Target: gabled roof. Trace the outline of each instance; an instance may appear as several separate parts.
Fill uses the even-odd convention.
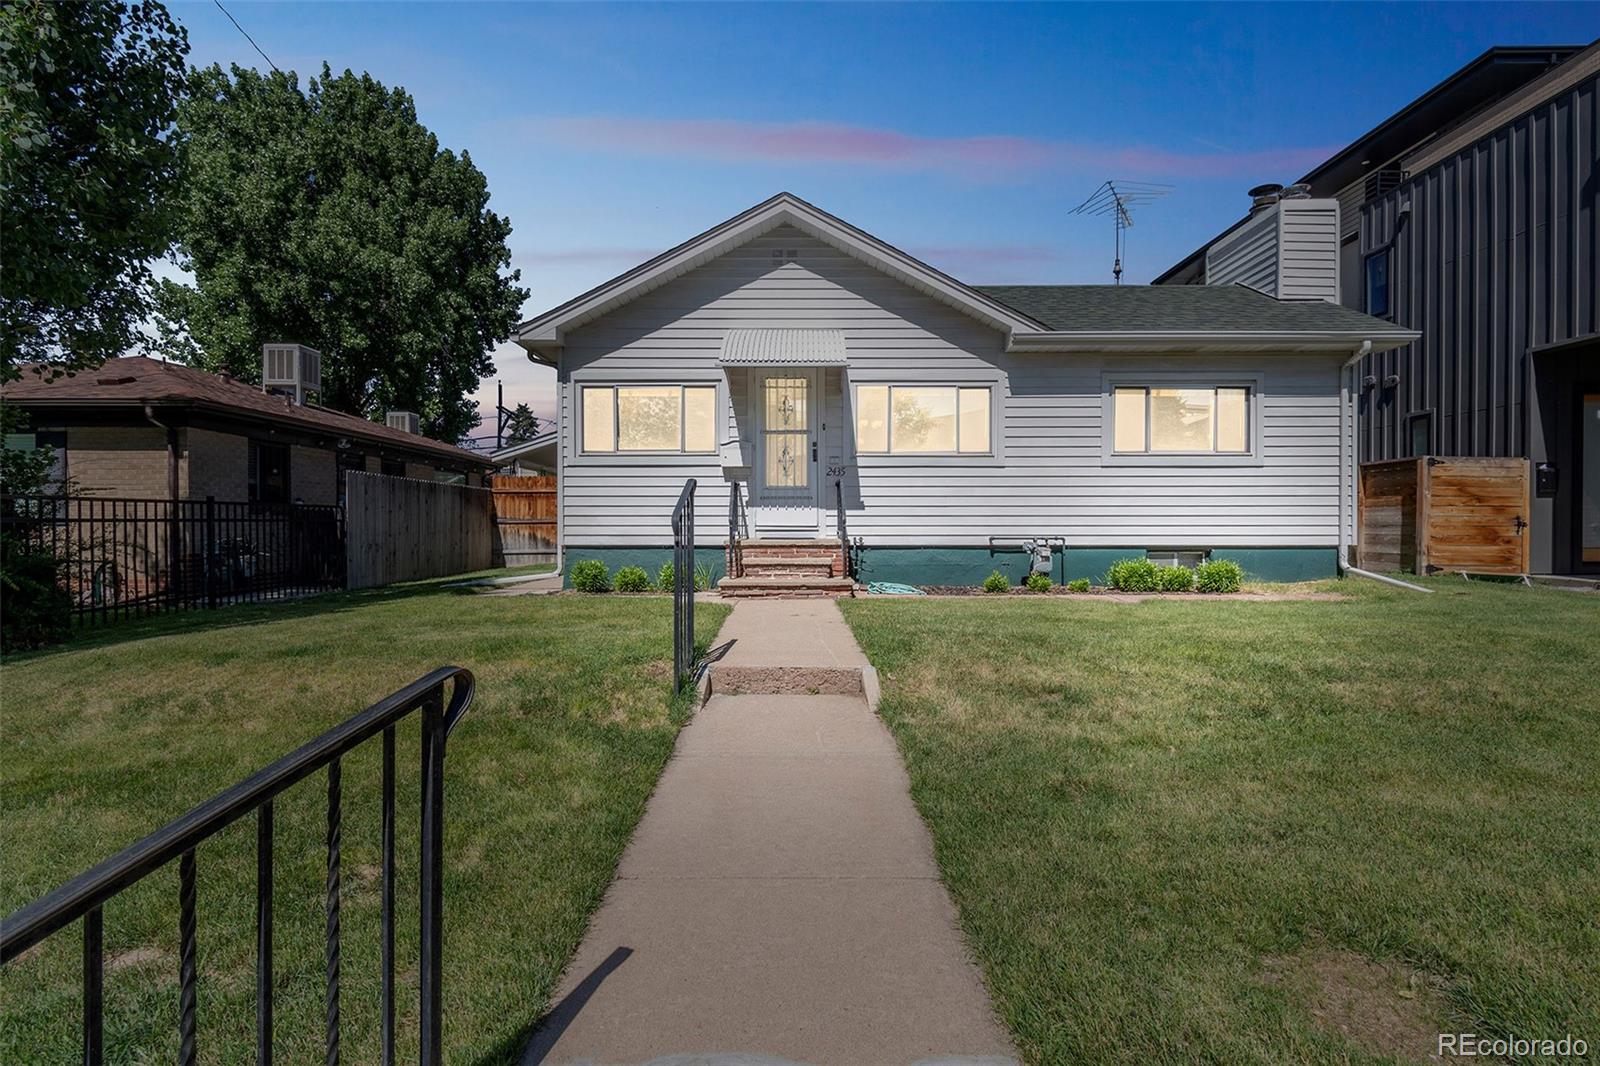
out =
[[[599,286],[521,325],[515,339],[537,358],[544,349],[559,347],[565,332],[578,327],[779,226],[788,225],[864,261],[903,282],[1002,331],[1037,329],[1041,325],[919,260],[790,193],[784,191]]]
[[[198,409],[219,415],[350,437],[358,440],[481,467],[492,465],[488,458],[456,446],[317,405],[296,405],[285,397],[266,393],[236,379],[137,355],[112,359],[96,370],[85,370],[52,379],[32,367],[24,368],[20,379],[0,386],[0,399],[31,408],[123,407],[160,406]]]
[[[780,225],[792,225],[965,312],[1005,333],[1007,349],[1037,352],[1099,349],[1126,351],[1352,351],[1369,341],[1379,352],[1414,340],[1419,334],[1372,317],[1320,302],[1281,301],[1250,291],[1235,293],[1227,287],[1198,287],[1173,296],[1175,290],[1106,286],[969,286],[788,193],[782,193],[626,273],[526,323],[516,339],[537,360],[549,362],[564,334]],[[761,331],[760,347],[781,350],[787,343],[778,331]],[[813,362],[820,347],[812,337],[805,347]]]

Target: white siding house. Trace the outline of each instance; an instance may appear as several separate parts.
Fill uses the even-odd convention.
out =
[[[1263,578],[1333,573],[1351,521],[1346,367],[1360,353],[1405,343],[1413,334],[1334,305],[1281,302],[1244,288],[972,287],[956,281],[793,196],[784,193],[523,326],[519,339],[533,358],[556,366],[559,385],[559,537],[564,558],[653,565],[668,557],[671,510],[687,478],[698,479],[696,543],[720,560],[734,490],[746,506],[750,538],[835,538],[838,500],[843,500],[848,536],[859,541],[860,577],[924,584],[975,583],[994,568],[1020,575],[1023,539],[1056,539],[1059,577],[1102,576],[1109,560],[1151,550],[1197,550],[1237,558]]]

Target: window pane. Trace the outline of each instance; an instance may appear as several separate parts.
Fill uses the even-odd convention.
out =
[[[1217,389],[1217,451],[1222,452],[1248,452],[1247,431],[1248,388],[1225,387]]]
[[[1150,450],[1154,452],[1209,452],[1213,450],[1213,417],[1214,391],[1210,389],[1152,388],[1150,392]]]
[[[705,453],[716,450],[716,388],[690,387],[684,389],[685,451]]]
[[[895,386],[892,391],[893,425],[892,450],[896,453],[956,452],[956,411],[957,389],[949,387],[907,387]]]
[[[618,386],[617,394],[618,451],[659,450],[679,451],[681,447],[682,392],[678,386]]]
[[[1114,394],[1114,452],[1142,452],[1146,450],[1145,416],[1146,412],[1146,390],[1142,388],[1116,388]]]
[[[806,488],[809,483],[808,434],[803,432],[780,431],[765,434],[765,483],[767,488]]]
[[[986,388],[965,388],[960,390],[959,451],[964,452],[976,452],[985,453],[990,450],[990,430],[989,426],[990,404],[990,390]]]
[[[614,433],[613,388],[605,387],[586,387],[581,390],[583,406],[583,435],[582,450],[586,452],[609,452],[615,450]]]
[[[764,393],[765,397],[766,417],[765,426],[768,431],[807,429],[809,413],[808,409],[810,380],[806,378],[774,378],[766,378]]]
[[[862,385],[856,389],[856,445],[859,453],[883,453],[888,451],[888,385]]]

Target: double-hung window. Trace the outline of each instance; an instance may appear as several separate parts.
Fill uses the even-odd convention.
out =
[[[586,385],[581,387],[581,444],[584,453],[663,453],[708,454],[716,451],[716,386],[654,385]]]
[[[1365,257],[1365,308],[1367,313],[1376,317],[1389,317],[1392,312],[1392,289],[1391,282],[1392,248],[1384,248]]]
[[[988,454],[992,451],[991,428],[991,389],[987,386],[897,385],[862,384],[855,388],[857,454],[930,455]]]
[[[1116,385],[1113,391],[1113,455],[1245,455],[1251,451],[1251,389],[1247,386],[1184,385],[1168,386]]]

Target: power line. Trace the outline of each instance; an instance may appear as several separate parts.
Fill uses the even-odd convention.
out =
[[[282,72],[261,47],[239,23],[229,11],[221,4],[220,0],[212,0],[217,7],[254,48],[268,63],[274,71],[281,74]]]

